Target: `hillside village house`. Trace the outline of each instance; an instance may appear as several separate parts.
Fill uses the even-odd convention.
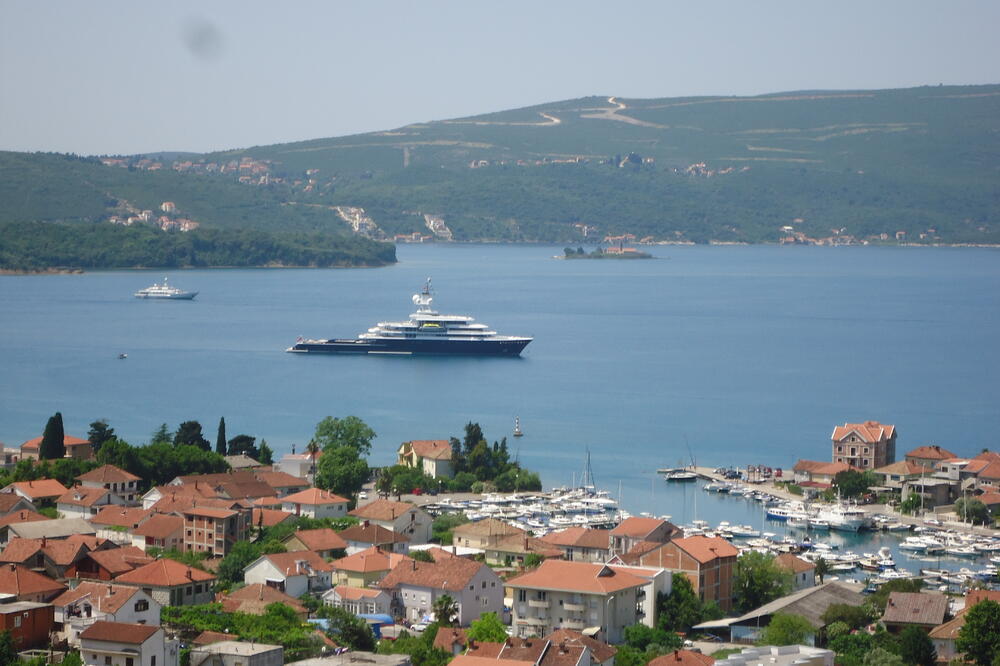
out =
[[[894,425],[884,425],[876,421],[867,421],[863,423],[849,423],[835,427],[831,436],[832,444],[832,461],[848,464],[862,470],[872,470],[886,465],[895,461],[895,450],[897,435]]]
[[[288,551],[297,551],[306,550],[315,552],[323,558],[332,558],[340,551],[346,554],[347,543],[338,533],[328,527],[308,530],[298,530],[284,539],[283,543]]]
[[[76,486],[56,499],[56,510],[62,518],[71,518],[75,517],[88,519],[94,516],[104,507],[123,504],[122,500],[105,488],[99,488]]]
[[[579,527],[571,527],[558,531],[549,533],[542,537],[542,540],[551,545],[562,550],[564,559],[571,561],[586,562],[605,562],[611,558],[610,536],[608,530],[594,529]]]
[[[352,587],[343,585],[339,585],[322,594],[322,600],[327,604],[347,611],[356,615],[365,614],[377,614],[390,615],[392,610],[391,604],[392,598],[390,594],[384,590],[369,588]]]
[[[21,511],[35,512],[37,507],[21,495],[11,491],[0,492],[0,516],[6,516]]]
[[[349,514],[369,523],[380,526],[406,536],[412,544],[424,544],[429,542],[431,536],[433,520],[429,514],[413,504],[402,502],[395,502],[385,499],[379,499],[354,509]]]
[[[903,485],[907,482],[928,475],[930,469],[919,464],[907,460],[903,460],[875,469],[874,473],[883,477],[882,485],[887,488],[896,492],[901,492]]]
[[[72,590],[68,590],[51,601],[54,611],[55,630],[73,646],[79,646],[81,633],[97,620],[153,625],[159,625],[161,605],[141,589],[128,586],[84,581]]]
[[[383,578],[402,561],[412,559],[406,555],[384,551],[373,545],[372,547],[333,561],[331,565],[333,572],[333,585],[361,588],[370,588]]]
[[[93,457],[93,450],[92,445],[88,440],[75,437],[68,435],[64,435],[63,442],[66,451],[65,456],[85,460]],[[43,437],[39,436],[22,443],[20,447],[20,459],[26,459],[39,460],[39,453],[40,447]]]
[[[318,488],[311,488],[285,496],[282,500],[282,510],[298,516],[305,516],[316,519],[327,518],[341,518],[347,516],[348,499]]]
[[[831,487],[837,474],[856,468],[844,462],[829,462],[805,460],[799,459],[793,467],[793,479],[799,486],[823,489]]]
[[[206,552],[210,555],[225,556],[237,542],[246,540],[250,531],[251,509],[239,510],[199,506],[192,506],[181,511],[184,523],[184,547],[185,551]]]
[[[942,624],[947,616],[948,606],[948,598],[944,594],[934,593],[910,593],[894,591],[890,593],[882,619],[887,631],[897,634],[907,627],[915,626],[927,632]]]
[[[132,474],[113,465],[104,465],[75,478],[83,487],[92,488],[103,488],[109,491],[120,500],[113,503],[119,504],[132,505],[139,501],[138,489],[141,479],[137,476]]]
[[[527,535],[526,531],[504,521],[492,517],[488,517],[481,520],[466,523],[456,526],[452,531],[452,545],[484,550],[495,545],[501,540],[512,536],[521,537]]]
[[[413,622],[419,622],[432,612],[434,600],[444,595],[450,595],[458,605],[457,623],[461,626],[467,626],[486,612],[492,612],[502,616],[504,604],[504,592],[503,583],[495,572],[484,564],[453,555],[444,550],[435,548],[430,550],[435,562],[425,562],[410,560],[400,562],[376,585],[391,594],[394,614]]]
[[[17,564],[2,564],[0,568],[0,596],[9,596],[18,601],[26,601],[42,603],[47,603],[67,589],[66,585],[57,582],[47,576],[35,572],[24,566]]]
[[[265,554],[244,568],[244,581],[248,584],[264,584],[275,588],[297,599],[308,592],[319,593],[331,588],[332,566],[315,553],[310,551],[296,551],[292,552]]]
[[[514,635],[521,638],[546,634],[558,629],[568,629],[580,631],[606,642],[619,643],[624,639],[624,628],[641,622],[651,627],[656,619],[642,610],[649,580],[631,573],[626,569],[618,569],[606,564],[545,560],[539,567],[507,581],[506,586],[511,592]]]
[[[646,567],[658,567],[685,573],[691,582],[695,592],[702,601],[715,601],[723,611],[730,611],[733,603],[733,585],[738,549],[723,538],[699,536],[674,539],[640,554],[619,556],[625,563]]]
[[[938,464],[946,460],[957,458],[955,454],[937,445],[920,446],[908,452],[904,456],[904,461],[930,469],[934,469]]]
[[[275,603],[281,603],[290,608],[304,621],[308,615],[307,609],[296,599],[270,586],[262,584],[249,584],[225,594],[219,593],[215,600],[222,604],[223,610],[227,612],[241,612],[258,615],[265,615],[268,604]]]
[[[147,555],[141,550],[131,545],[101,550],[92,550],[87,552],[66,570],[66,577],[70,579],[76,578],[109,581],[121,575],[151,562],[155,559]]]
[[[39,506],[47,503],[53,503],[68,490],[59,481],[52,479],[41,479],[39,480],[25,481],[13,483],[4,488],[0,492],[12,492],[32,503]]]
[[[135,666],[172,666],[178,663],[178,645],[173,641],[166,641],[164,631],[158,626],[141,624],[98,621],[85,630],[80,635],[80,656],[86,666],[129,666],[129,661]]]
[[[117,577],[114,582],[118,584],[138,587],[162,605],[194,605],[212,602],[213,597],[212,588],[217,578],[213,575],[167,558],[162,558]]]
[[[293,447],[293,452],[282,456],[274,467],[276,471],[284,472],[291,476],[305,479],[313,483],[315,477],[317,461],[322,454],[321,450],[315,453],[305,452],[298,454],[295,453]]]
[[[775,563],[780,567],[788,572],[792,575],[792,592],[798,591],[815,585],[815,573],[816,565],[809,561],[790,553],[782,553],[775,558]]]
[[[346,553],[350,555],[366,550],[372,547],[377,547],[387,552],[406,554],[409,549],[409,539],[404,535],[398,534],[390,529],[364,521],[362,524],[353,526],[338,533],[347,544]]]
[[[403,442],[398,450],[398,464],[421,470],[425,474],[433,478],[451,478],[454,474],[452,464],[452,449],[449,440],[414,440],[407,442]]]
[[[184,550],[184,539],[185,521],[183,517],[172,514],[154,514],[135,528],[131,529],[131,541],[132,545],[144,551],[149,548],[158,548],[164,550]]]
[[[648,518],[632,516],[624,520],[610,531],[611,544],[611,554],[621,554],[626,553],[641,542],[665,543],[680,532],[679,528],[667,521],[656,518]]]

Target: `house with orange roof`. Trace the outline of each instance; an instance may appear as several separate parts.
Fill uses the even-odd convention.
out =
[[[309,481],[303,478],[294,476],[282,471],[271,471],[263,470],[254,470],[256,478],[265,483],[273,490],[276,497],[282,498],[288,495],[308,489],[311,485]]]
[[[504,590],[503,583],[495,572],[485,564],[451,554],[441,549],[430,549],[434,562],[425,562],[409,559],[398,562],[388,574],[377,584],[378,588],[387,591],[392,597],[393,615],[414,622],[420,621],[432,612],[434,601],[442,596],[447,595],[454,599],[458,607],[457,622],[460,626],[467,626],[486,612],[502,614],[504,606]]]
[[[125,654],[137,665],[156,664],[168,664],[166,657],[168,653],[174,654],[170,663],[176,663],[178,647],[174,641],[166,641],[163,629],[155,625],[98,621],[80,633],[80,651],[87,666],[101,664],[125,664]]]
[[[563,558],[570,561],[591,562],[605,562],[611,558],[611,549],[609,532],[605,530],[593,529],[581,527],[571,527],[559,531],[551,532],[541,537],[543,541],[563,551]]]
[[[294,514],[277,509],[273,509],[264,507],[253,507],[251,514],[251,522],[253,527],[258,530],[274,526],[296,520]]]
[[[573,646],[581,646],[589,652],[589,658],[584,658],[574,663],[588,664],[592,666],[613,666],[617,648],[613,646],[587,636],[579,632],[565,629],[558,629],[544,637],[551,645],[559,647],[560,651],[565,648],[572,649]],[[540,666],[557,666],[554,664],[550,665],[544,657]]]
[[[80,646],[80,635],[85,629],[96,621],[127,622],[156,626],[160,624],[160,615],[161,605],[141,589],[134,587],[88,581],[82,581],[74,588],[64,592],[51,601],[54,608],[55,630],[59,636],[75,647]]]
[[[876,421],[866,421],[862,423],[846,423],[842,426],[836,426],[831,436],[833,462],[845,463],[861,470],[872,470],[886,465],[895,461],[895,450],[897,435],[895,426],[882,424]]]
[[[481,520],[461,524],[452,529],[452,545],[485,550],[503,539],[514,536],[519,537],[527,535],[526,531],[504,521],[492,517],[488,517]]]
[[[97,536],[111,541],[120,545],[133,545],[133,532],[136,528],[153,515],[151,511],[136,507],[128,507],[111,505],[103,507],[97,514],[90,518],[90,523],[95,527]]]
[[[346,516],[349,503],[348,499],[327,491],[316,488],[309,488],[302,491],[285,496],[282,500],[282,510],[298,516],[305,516],[316,519],[327,518],[342,518]]]
[[[0,554],[0,563],[14,563],[31,568],[36,571],[43,571],[47,575],[56,579],[68,578],[67,571],[90,551],[112,548],[114,544],[86,535],[74,534],[64,539],[56,540],[43,537],[37,539],[13,537]]]
[[[882,485],[893,490],[901,491],[903,486],[907,482],[932,473],[931,468],[908,460],[903,460],[877,468],[873,472],[883,477]]]
[[[244,581],[248,584],[264,584],[275,588],[295,598],[299,598],[308,592],[317,594],[331,588],[332,566],[317,554],[311,551],[295,551],[292,552],[264,554],[244,568]]]
[[[207,553],[211,556],[226,556],[236,543],[247,539],[250,531],[252,511],[250,507],[234,508],[223,508],[194,505],[177,512],[182,516],[184,524],[183,547],[185,551]]]
[[[953,459],[957,457],[954,453],[937,445],[928,445],[918,447],[908,452],[904,456],[904,461],[925,467],[933,469],[941,462],[945,460]]]
[[[257,615],[265,615],[268,604],[275,603],[280,603],[292,609],[304,621],[308,615],[308,610],[296,599],[273,587],[262,584],[250,584],[231,592],[217,594],[216,601],[222,604],[223,610],[227,612],[240,612]]]
[[[433,478],[451,478],[454,474],[452,463],[452,449],[449,440],[412,440],[401,444],[398,450],[398,464],[420,470],[425,474]]]
[[[491,565],[507,567],[524,565],[526,558],[530,555],[537,555],[543,558],[561,558],[563,554],[562,550],[538,538],[526,535],[514,535],[500,540],[494,545],[486,549],[485,556],[486,563]]]
[[[37,505],[52,504],[60,497],[66,493],[68,489],[55,479],[40,479],[38,480],[15,482],[10,484],[4,488],[0,492],[13,492],[30,502]]]
[[[381,526],[365,521],[358,525],[354,525],[338,533],[347,544],[346,553],[350,555],[374,547],[378,547],[385,551],[402,554],[408,553],[409,541],[408,537]]]
[[[120,498],[107,489],[81,486],[75,486],[56,499],[56,508],[60,516],[64,518],[81,518],[88,519],[96,515],[103,507],[115,505],[119,506],[124,503]]]
[[[369,523],[381,526],[385,528],[406,536],[411,544],[424,544],[430,541],[433,520],[427,512],[413,504],[405,502],[395,502],[384,498],[380,498],[352,510],[349,514]]]
[[[216,579],[214,575],[167,558],[161,558],[129,572],[120,575],[113,580],[116,584],[128,585],[141,588],[149,594],[160,604],[173,606],[202,604],[211,602],[213,598],[212,588]]]
[[[323,593],[322,600],[327,604],[347,611],[356,615],[367,614],[391,614],[391,595],[384,590],[374,588],[354,587],[339,585]]]
[[[118,497],[121,501],[115,503],[131,505],[139,500],[138,490],[141,479],[133,474],[113,465],[107,464],[90,471],[75,478],[83,487],[98,488],[104,488]]]
[[[739,551],[724,538],[699,536],[676,538],[667,543],[643,553],[634,559],[624,559],[630,564],[647,567],[661,567],[672,571],[685,573],[691,582],[695,592],[702,601],[714,601],[725,611],[732,609],[733,597],[733,580]]]
[[[1000,604],[1000,591],[980,590],[970,590],[966,595],[964,608],[955,614],[955,617],[942,623],[930,630],[929,635],[936,651],[939,663],[951,663],[955,660],[962,661],[964,655],[956,648],[956,642],[960,632],[965,623],[967,612],[977,604],[983,601],[992,601]]]
[[[775,564],[780,568],[784,569],[792,575],[792,592],[798,591],[815,585],[815,573],[816,565],[809,561],[799,557],[791,553],[781,553],[775,557]]]
[[[11,525],[18,523],[45,521],[52,520],[46,516],[33,511],[22,510],[3,516],[0,520],[0,544],[6,544],[9,540],[7,533],[7,528]]]
[[[66,578],[76,578],[109,581],[120,575],[152,562],[154,558],[150,557],[142,550],[133,546],[124,546],[119,547],[88,551],[66,570]]]
[[[512,627],[515,635],[521,638],[549,633],[558,629],[587,630],[587,634],[609,643],[620,643],[624,638],[624,628],[641,622],[652,627],[656,619],[640,611],[648,580],[633,573],[606,564],[545,560],[538,568],[505,581],[512,600]]]
[[[89,440],[79,438],[64,434],[63,442],[66,452],[65,457],[69,457],[86,460],[93,458],[93,448]],[[26,459],[39,460],[40,445],[44,437],[40,436],[23,442],[20,447],[20,455],[21,459]]]
[[[46,603],[66,590],[66,586],[49,577],[36,572],[23,565],[12,563],[0,564],[0,595],[11,596],[18,601],[25,601]]]
[[[681,533],[680,529],[668,521],[662,519],[633,516],[624,520],[610,531],[610,543],[612,555],[626,553],[639,543],[644,541],[648,542],[665,543]]]
[[[716,663],[715,659],[709,655],[685,649],[677,649],[672,652],[655,658],[648,662],[647,666],[710,666]]]
[[[934,593],[913,593],[894,591],[890,593],[882,619],[887,631],[898,634],[907,627],[916,626],[929,633],[934,628],[943,624],[948,612],[948,598],[944,594]]]
[[[12,513],[23,511],[35,512],[37,510],[34,504],[20,495],[12,491],[0,492],[0,516],[6,516]]]
[[[337,532],[329,528],[320,528],[308,530],[298,530],[284,539],[283,543],[288,551],[307,550],[315,552],[324,558],[342,557],[346,553],[347,543]]]
[[[335,560],[331,562],[333,573],[333,584],[351,587],[367,588],[373,586],[388,574],[398,563],[412,559],[406,555],[383,550],[376,546],[372,547]]]
[[[832,487],[836,475],[845,471],[858,469],[846,463],[840,462],[830,462],[799,460],[793,468],[793,478],[799,486],[824,489]]]

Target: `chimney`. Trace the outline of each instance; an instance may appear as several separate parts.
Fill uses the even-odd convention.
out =
[[[16,571],[16,564],[14,563],[9,564],[11,572],[12,571]]]
[[[187,579],[193,581],[192,572],[190,567],[188,567],[185,573]]]
[[[368,528],[370,526],[370,522],[368,520],[364,520],[362,523],[362,527],[364,528]]]
[[[47,538],[43,534],[41,542],[41,548],[45,549],[47,542]]]
[[[415,571],[416,569],[416,560],[411,559],[412,570]]]
[[[107,594],[110,596],[115,594],[114,589],[112,585],[108,583],[107,588]]]

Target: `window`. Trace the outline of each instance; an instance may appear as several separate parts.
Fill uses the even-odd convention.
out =
[[[193,591],[193,587],[189,586],[185,588],[185,595],[187,596],[191,596]]]
[[[16,615],[14,618],[14,627],[16,628],[21,627],[22,621],[22,619],[20,615]]]
[[[149,609],[149,604],[147,600],[143,599],[136,602],[133,609],[137,612],[145,611]]]
[[[152,655],[151,657],[150,666],[156,666],[156,655]]]
[[[486,589],[487,585],[487,583],[484,579],[484,581],[482,581],[482,589]]]
[[[470,585],[469,587],[469,591],[474,591],[474,585]]]
[[[134,666],[134,658],[130,657],[126,657],[125,660],[125,666]]]
[[[522,589],[518,589],[518,601],[521,602],[525,602],[527,597],[526,590]]]
[[[496,582],[494,581],[491,582],[491,587],[494,588],[496,587]]]
[[[111,666],[112,662],[112,660],[111,656],[105,656],[104,659],[104,664],[107,666]]]

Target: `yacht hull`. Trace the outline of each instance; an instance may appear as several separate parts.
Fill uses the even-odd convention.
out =
[[[302,341],[289,348],[287,352],[304,353],[358,354],[415,355],[503,356],[510,357],[518,356],[532,339],[529,338],[514,338],[510,339],[480,340],[453,340],[401,339],[397,340],[379,339],[370,340],[354,339],[308,340]]]

